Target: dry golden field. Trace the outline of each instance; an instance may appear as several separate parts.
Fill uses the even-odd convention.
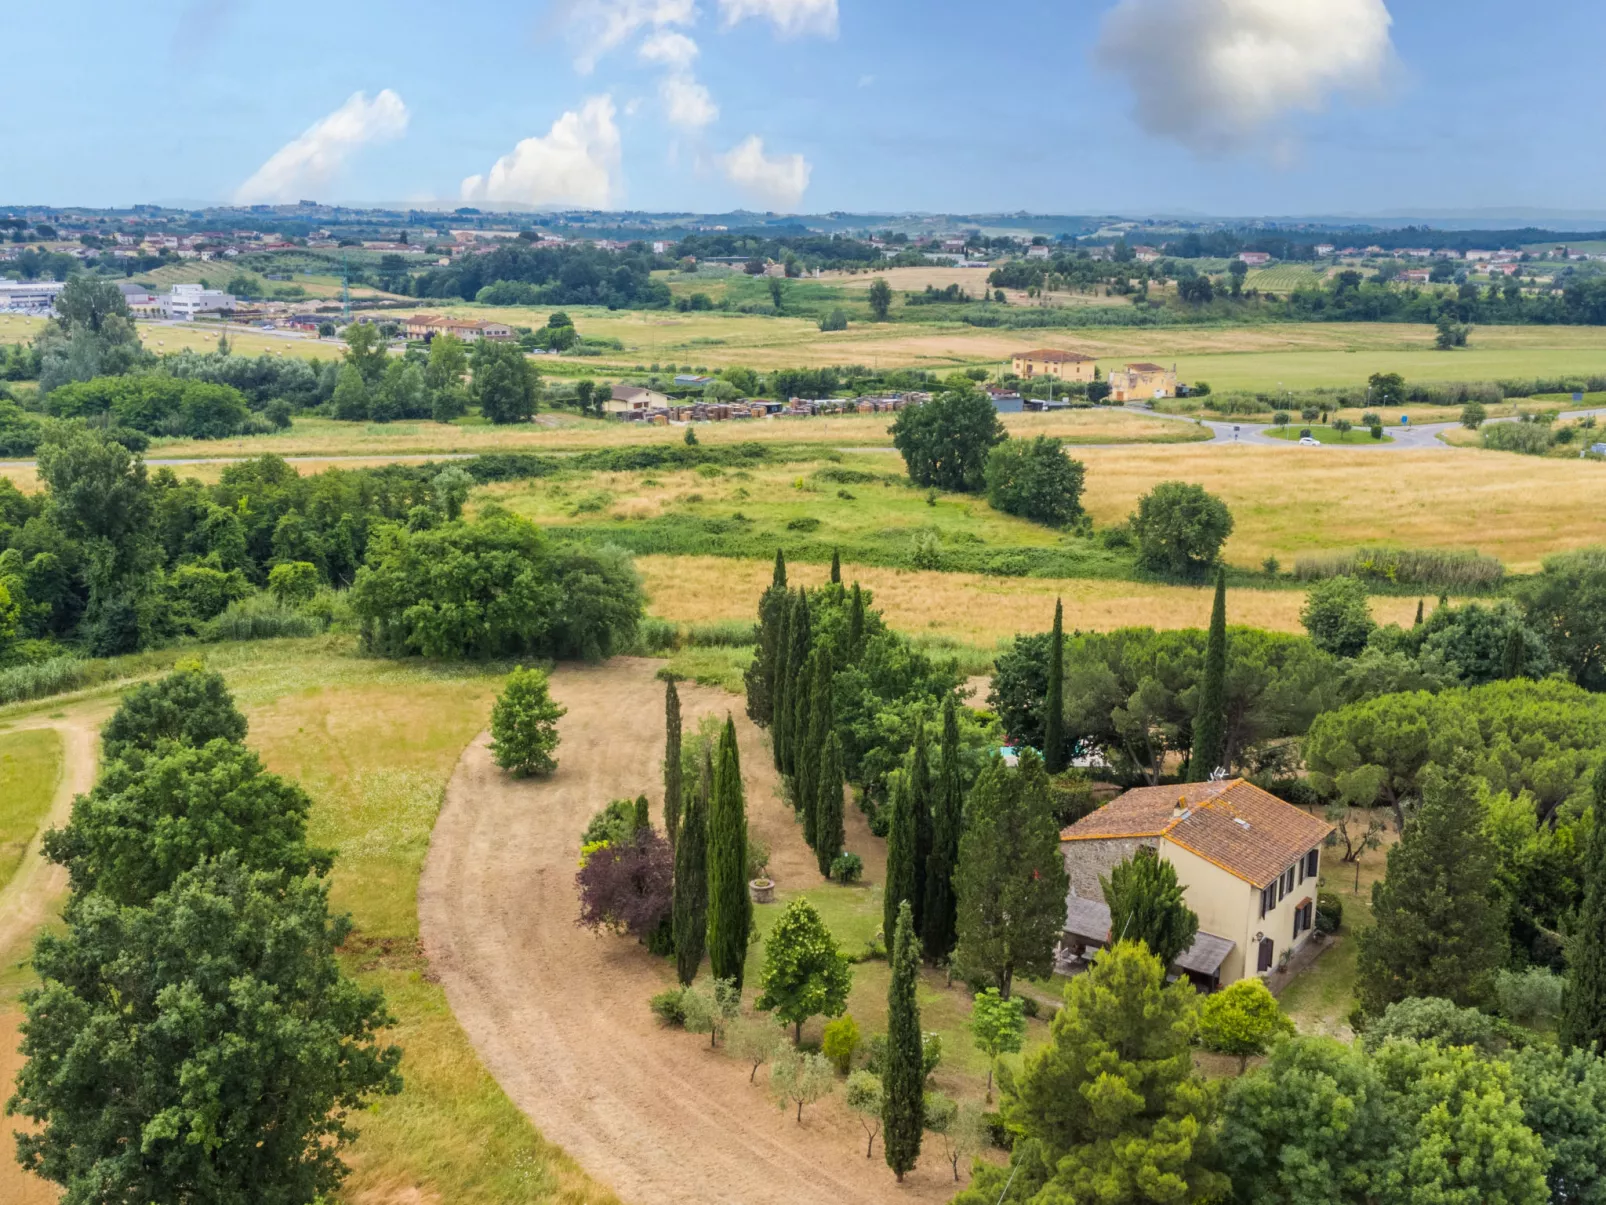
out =
[[[1200,484],[1229,503],[1237,526],[1225,552],[1232,564],[1250,567],[1275,554],[1289,567],[1301,551],[1385,543],[1414,547],[1470,548],[1502,559],[1512,571],[1532,571],[1548,553],[1600,542],[1606,537],[1606,473],[1598,463],[1505,454],[1446,450],[1386,451],[1326,447],[1311,455],[1265,447],[1199,445],[1152,449],[1083,449],[1076,454],[1087,464],[1086,504],[1099,525],[1117,521],[1159,480],[1178,479]]]
[[[1212,601],[1211,588],[1102,581],[1014,578],[843,565],[844,579],[868,586],[890,625],[907,633],[937,635],[986,649],[1018,633],[1048,630],[1056,597],[1064,599],[1066,629],[1101,630],[1142,625],[1164,628],[1207,627]],[[645,556],[635,562],[645,580],[652,615],[677,622],[696,623],[752,618],[774,568],[769,562],[712,557]],[[1290,632],[1303,631],[1298,618],[1305,594],[1292,590],[1233,589],[1228,596],[1228,622]],[[1415,598],[1383,597],[1373,599],[1373,613],[1380,622],[1409,624],[1417,607]],[[795,584],[818,586],[829,576],[824,565],[790,565],[787,577]]]

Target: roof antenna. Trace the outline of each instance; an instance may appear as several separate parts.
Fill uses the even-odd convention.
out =
[[[1210,772],[1209,779],[1210,782],[1220,782],[1226,780],[1228,776],[1228,770],[1224,767],[1219,766]]]

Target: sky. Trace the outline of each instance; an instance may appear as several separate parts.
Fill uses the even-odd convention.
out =
[[[0,105],[0,204],[259,203],[313,199],[331,203],[689,211],[1039,213],[1213,216],[1452,215],[1488,210],[1606,213],[1606,110],[1595,87],[1606,14],[1598,0],[1085,0],[483,0],[473,5],[359,0],[314,7],[250,0],[79,0],[69,13],[42,3],[8,4],[5,102]]]

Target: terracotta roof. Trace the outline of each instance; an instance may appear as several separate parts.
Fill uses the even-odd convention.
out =
[[[1130,363],[1125,366],[1129,372],[1139,372],[1144,373],[1165,372],[1166,370],[1160,365],[1144,362],[1138,363]]]
[[[1017,353],[1015,358],[1053,362],[1091,362],[1096,358],[1081,353],[1051,349],[1044,349]]]
[[[1142,837],[1165,838],[1258,887],[1268,886],[1303,854],[1321,844],[1333,827],[1242,779],[1205,783],[1139,788],[1126,792],[1063,831],[1061,841]]]

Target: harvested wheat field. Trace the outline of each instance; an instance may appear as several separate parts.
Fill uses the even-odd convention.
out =
[[[1100,630],[1143,625],[1165,629],[1207,626],[1214,593],[1210,587],[1169,586],[1124,581],[994,577],[983,575],[891,569],[844,564],[843,580],[859,582],[871,590],[889,625],[912,635],[931,634],[986,648],[1019,633],[1045,631],[1050,626],[1055,598],[1064,599],[1066,629]],[[768,562],[711,557],[644,556],[635,561],[645,580],[652,615],[678,622],[693,623],[755,618],[759,596],[770,583],[773,566]],[[1234,589],[1228,595],[1228,622],[1290,632],[1303,632],[1298,616],[1305,599],[1302,591]],[[1409,624],[1415,612],[1416,598],[1375,597],[1372,610],[1379,622]],[[825,565],[789,564],[787,577],[795,585],[818,586],[829,576]]]
[[[1076,453],[1087,465],[1086,506],[1100,526],[1125,519],[1141,496],[1161,480],[1196,482],[1229,503],[1236,524],[1224,555],[1234,565],[1257,568],[1268,554],[1280,557],[1289,569],[1298,552],[1385,544],[1422,548],[1467,548],[1500,558],[1513,572],[1535,571],[1547,554],[1601,542],[1606,535],[1606,472],[1599,463],[1477,451],[1405,450],[1379,457],[1372,449],[1288,449],[1214,444],[1146,450],[1087,448]]]
[[[881,1159],[865,1159],[863,1133],[838,1094],[806,1110],[801,1125],[748,1082],[749,1067],[708,1049],[707,1038],[662,1029],[647,1008],[648,997],[673,983],[673,967],[628,938],[596,937],[576,927],[575,873],[581,832],[590,816],[612,798],[657,792],[663,748],[663,690],[653,660],[617,659],[604,666],[561,668],[552,677],[553,696],[566,707],[557,773],[547,780],[515,781],[495,767],[483,737],[468,748],[451,781],[420,886],[419,916],[425,951],[459,1021],[495,1079],[544,1134],[627,1201],[647,1205],[745,1205],[767,1199],[794,1205],[863,1205],[899,1201],[944,1201],[955,1189],[947,1164],[932,1154],[899,1187]],[[773,877],[784,883],[819,877],[778,787],[761,734],[737,713],[751,832],[771,845]],[[723,691],[684,685],[682,698],[688,731],[701,715],[742,709]]]

